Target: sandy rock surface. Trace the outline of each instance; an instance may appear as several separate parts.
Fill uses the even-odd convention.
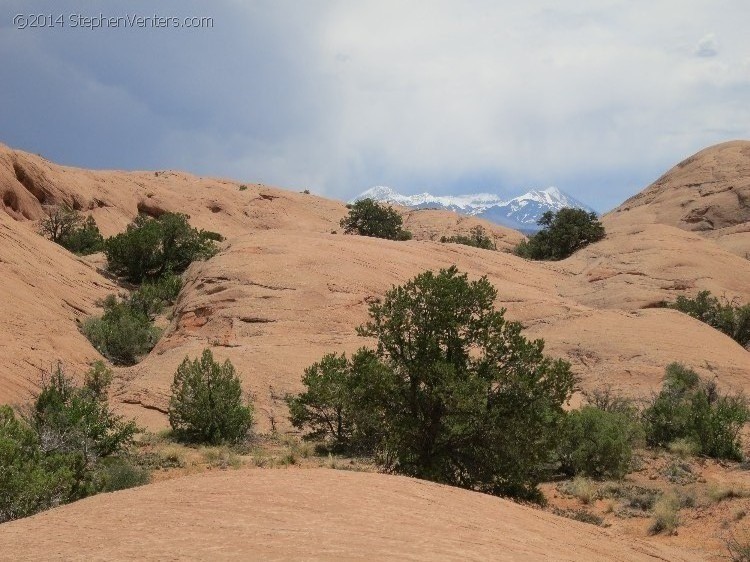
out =
[[[0,526],[0,560],[15,560],[20,552],[25,560],[391,560],[604,561],[675,561],[701,560],[697,554],[646,543],[636,538],[617,537],[603,529],[556,516],[495,497],[403,477],[322,469],[280,470],[247,469],[182,478],[115,493],[98,495],[48,512]]]

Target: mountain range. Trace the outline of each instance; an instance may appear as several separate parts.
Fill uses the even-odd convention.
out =
[[[412,195],[403,195],[386,186],[375,186],[358,195],[351,202],[367,198],[371,198],[379,202],[395,204],[414,209],[426,208],[448,210],[485,219],[495,223],[525,232],[534,232],[540,230],[537,222],[546,211],[558,211],[565,207],[579,208],[593,213],[592,208],[579,201],[555,187],[550,187],[543,190],[532,190],[522,195],[506,200],[495,194],[485,193],[451,196],[438,196],[427,193]]]

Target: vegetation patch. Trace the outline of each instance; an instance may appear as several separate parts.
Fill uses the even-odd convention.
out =
[[[149,476],[130,463],[126,455],[137,429],[133,422],[128,422],[111,412],[106,396],[112,379],[112,372],[99,361],[85,374],[83,386],[78,386],[64,372],[61,366],[43,378],[40,389],[20,417],[8,406],[0,406],[0,522],[22,517],[103,491],[108,491],[145,483]]]
[[[215,361],[210,350],[205,349],[200,359],[190,360],[187,356],[176,371],[171,388],[171,396],[169,406],[169,419],[171,427],[179,438],[191,442],[211,444],[237,443],[246,437],[253,421],[253,409],[250,403],[243,398],[241,384],[229,359],[222,363]]]
[[[382,238],[392,240],[408,240],[412,237],[410,232],[403,230],[402,225],[402,217],[388,205],[381,204],[370,198],[365,198],[347,206],[349,214],[339,222],[346,234],[355,234],[363,236]]]
[[[592,243],[602,240],[605,236],[605,229],[597,217],[596,213],[590,213],[580,209],[564,208],[557,212],[549,211],[545,212],[537,223],[544,228],[519,244],[514,251],[518,256],[534,260],[560,260],[568,257],[578,250]]]
[[[742,451],[740,433],[743,426],[750,418],[747,402],[742,395],[721,395],[713,381],[703,381],[695,371],[677,363],[667,366],[662,390],[653,399],[643,413],[643,421],[648,445],[665,447],[679,439],[685,439],[692,443],[701,454],[719,459],[742,460]]]
[[[370,306],[370,321],[358,329],[358,334],[378,340],[377,350],[361,349],[350,358],[332,353],[307,369],[304,379],[305,392],[288,398],[292,423],[305,431],[308,439],[324,438],[335,446],[372,453],[384,470],[512,497],[541,500],[537,486],[555,453],[558,427],[565,414],[563,408],[576,383],[568,362],[545,357],[542,340],[530,341],[522,336],[520,323],[505,321],[504,310],[494,310],[496,291],[485,277],[471,282],[453,266],[436,273],[429,271],[387,292],[383,301]]]
[[[581,522],[591,524],[597,526],[606,526],[603,518],[595,514],[584,509],[565,509],[555,508],[551,511],[556,515],[561,516]]]
[[[140,304],[134,306],[131,301],[119,301],[114,295],[110,295],[103,301],[104,313],[102,317],[86,319],[82,326],[82,332],[99,352],[113,363],[117,365],[134,365],[155,346],[161,333],[159,329],[154,326],[151,319],[145,311],[141,308],[141,304],[146,305],[145,300]]]
[[[689,298],[681,295],[677,297],[676,302],[668,306],[693,317],[724,333],[746,348],[750,345],[750,304],[741,305],[734,301],[730,301],[724,297],[720,299],[714,296],[708,291],[702,291],[694,298]]]
[[[679,514],[680,504],[678,496],[673,492],[669,492],[660,496],[654,505],[653,510],[653,520],[649,528],[649,534],[661,534],[674,535],[679,524]]]
[[[47,209],[46,216],[40,221],[39,230],[42,235],[72,252],[79,255],[86,255],[102,251],[104,246],[104,240],[93,217],[89,216],[84,219],[82,215],[66,204],[60,206]]]
[[[194,261],[211,257],[217,252],[215,242],[222,237],[216,233],[195,229],[190,226],[187,215],[176,213],[166,213],[155,219],[141,214],[127,227],[126,231],[106,240],[104,246],[109,268],[113,273],[123,276],[133,283],[140,283],[146,280],[159,278],[169,273],[181,273]]]
[[[444,236],[440,238],[441,243],[456,243],[479,248],[493,250],[497,249],[496,245],[493,241],[487,234],[485,230],[480,224],[471,229],[469,236],[459,235],[448,237]]]

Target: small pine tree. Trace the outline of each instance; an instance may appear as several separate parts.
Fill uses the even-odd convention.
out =
[[[252,424],[253,412],[251,405],[243,400],[241,384],[233,366],[228,359],[222,364],[215,361],[210,350],[205,349],[200,359],[190,360],[187,356],[177,369],[171,388],[171,395],[169,407],[169,419],[171,427],[182,438],[189,441],[216,444],[227,442],[238,442],[246,436]]]

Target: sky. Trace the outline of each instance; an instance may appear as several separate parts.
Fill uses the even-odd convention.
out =
[[[103,169],[176,169],[311,192],[346,200],[370,187],[385,184],[403,193],[464,194],[488,191],[510,197],[531,189],[555,186],[602,212],[611,209],[697,150],[720,142],[750,137],[750,2],[746,0],[667,0],[387,1],[134,1],[122,2],[1,0],[0,13],[0,142],[64,164]],[[201,27],[184,28],[185,17],[212,19]],[[182,27],[152,22],[154,17],[176,18]],[[120,18],[115,25],[101,19]]]

